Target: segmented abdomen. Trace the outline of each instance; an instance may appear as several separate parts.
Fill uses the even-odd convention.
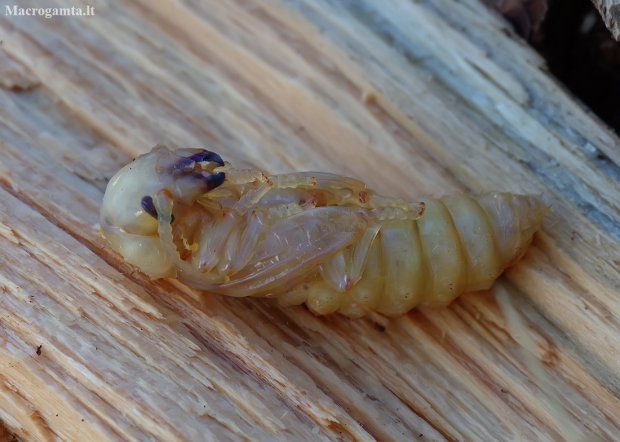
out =
[[[277,297],[282,305],[307,304],[316,315],[339,312],[350,317],[360,317],[374,310],[390,316],[400,315],[419,305],[445,306],[463,292],[488,288],[503,270],[521,257],[541,222],[547,208],[538,197],[493,193],[474,199],[462,195],[412,202],[381,196],[366,187],[362,181],[328,173],[306,172],[270,176],[259,170],[234,168],[217,154],[203,149],[171,150],[158,146],[122,169],[110,181],[102,204],[100,220],[103,233],[111,246],[152,278],[172,277],[194,288],[232,296]]]
[[[360,317],[374,310],[389,316],[398,316],[417,306],[444,307],[462,293],[489,288],[503,270],[517,261],[525,252],[547,209],[539,198],[501,193],[492,193],[475,199],[462,195],[445,197],[440,199],[423,199],[427,209],[419,220],[384,220],[368,254],[361,279],[350,290],[338,291],[317,272],[279,298],[283,305],[306,303],[315,314],[325,314],[337,311],[349,317]]]

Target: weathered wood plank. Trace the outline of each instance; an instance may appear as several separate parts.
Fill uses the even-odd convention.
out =
[[[620,40],[620,25],[619,21],[620,17],[620,2],[617,0],[592,0],[593,3],[599,11],[605,23],[615,40]]]
[[[174,147],[207,147],[222,154],[227,160],[276,172],[323,169],[360,178],[379,191],[399,197],[492,189],[542,194],[552,208],[529,255],[500,280],[527,321],[541,359],[571,417],[587,433],[612,441],[619,430],[620,318],[620,152],[617,139],[546,74],[543,61],[477,0],[421,1],[236,0],[184,2],[101,2],[94,17],[0,17],[1,60],[0,107],[0,284],[3,290],[0,335],[0,420],[25,440],[412,440],[561,440],[567,435],[546,392],[538,384],[491,293],[467,295],[445,310],[414,312],[392,321],[377,315],[354,322],[340,317],[316,318],[303,308],[280,309],[273,301],[206,296],[170,281],[151,281],[106,248],[96,228],[99,205],[107,179],[134,156],[161,142]]]

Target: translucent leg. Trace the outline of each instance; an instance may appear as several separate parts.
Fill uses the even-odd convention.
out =
[[[372,211],[379,220],[387,219],[414,220],[418,219],[423,215],[425,208],[424,202],[407,202],[401,199],[388,197],[376,194],[370,190],[364,190],[359,193],[359,203],[362,207],[372,209]]]
[[[250,214],[245,230],[241,233],[239,230],[234,238],[229,238],[223,258],[218,265],[218,269],[219,273],[225,273],[232,276],[246,266],[250,259],[265,227],[263,219],[264,215],[259,212],[254,212]]]
[[[353,288],[357,282],[361,279],[369,251],[380,228],[378,224],[377,225],[369,226],[364,235],[353,245],[341,251],[325,262],[319,267],[321,275],[329,284],[332,288],[339,292],[347,291]]]
[[[158,214],[158,231],[163,250],[167,258],[171,261],[178,272],[177,277],[180,281],[198,289],[209,290],[213,288],[213,284],[219,284],[226,281],[222,276],[216,274],[202,273],[185,261],[181,260],[173,240],[171,222],[173,203],[172,197],[166,189],[158,192],[154,200],[154,204]]]
[[[297,172],[293,173],[271,176],[269,177],[274,183],[275,188],[317,187],[327,189],[349,189],[353,191],[358,191],[365,188],[365,184],[359,180],[334,174],[315,172]]]
[[[274,183],[274,189],[291,188],[299,187],[308,189],[327,190],[335,195],[335,205],[354,204],[374,211],[378,219],[409,219],[414,220],[420,218],[424,211],[424,202],[407,202],[401,199],[387,197],[376,194],[371,190],[366,188],[364,183],[355,179],[327,173],[304,172],[272,176],[268,178]]]
[[[268,176],[258,169],[249,169],[239,170],[231,169],[226,172],[226,182],[228,186],[237,186],[250,185],[254,188],[244,192],[243,196],[235,203],[232,209],[236,214],[243,216],[251,208],[273,187],[273,183]]]
[[[327,191],[335,197],[330,204],[339,205],[351,202],[351,197],[366,188],[365,184],[358,180],[351,178],[333,174],[313,172],[301,172],[295,173],[272,176],[269,177],[273,181],[275,189],[294,188],[298,188],[321,191]]]

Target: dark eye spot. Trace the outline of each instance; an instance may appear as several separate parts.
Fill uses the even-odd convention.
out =
[[[153,202],[153,200],[151,196],[144,196],[141,201],[141,206],[145,212],[152,216],[152,217],[157,218],[158,214]]]
[[[220,186],[224,183],[225,179],[225,173],[221,172],[215,174],[204,177],[203,178],[207,186],[207,191],[213,190],[214,189]]]
[[[158,214],[151,196],[144,196],[141,201],[141,206],[146,213],[150,215],[154,218],[156,219],[158,218]],[[174,221],[174,215],[171,215],[171,225]]]
[[[219,154],[205,150],[199,152],[188,157],[182,158],[175,163],[173,167],[174,170],[183,170],[188,171],[194,167],[195,163],[198,163],[206,161],[216,163],[221,166],[225,165],[223,160]]]
[[[220,166],[224,166],[224,162],[220,155],[216,153],[206,150],[202,150],[202,151],[189,157],[188,158],[194,161],[199,162],[207,161],[214,162],[220,165]]]

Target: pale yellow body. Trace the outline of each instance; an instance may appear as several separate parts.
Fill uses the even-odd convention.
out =
[[[208,151],[186,150],[173,152],[159,146],[121,170],[109,183],[101,212],[102,230],[112,246],[130,262],[154,278],[175,277],[192,287],[232,296],[278,297],[282,305],[306,304],[316,314],[339,312],[350,317],[360,317],[373,310],[391,316],[400,315],[419,305],[445,306],[461,293],[488,288],[501,273],[524,254],[547,209],[538,197],[491,193],[475,199],[461,195],[435,199],[427,198],[411,203],[374,194],[360,181],[331,174],[309,173],[269,176],[257,170],[237,170],[221,161],[187,161],[188,157],[203,158]],[[216,188],[207,191],[205,182],[218,173],[227,176]],[[150,213],[140,205],[144,197],[153,198]]]

